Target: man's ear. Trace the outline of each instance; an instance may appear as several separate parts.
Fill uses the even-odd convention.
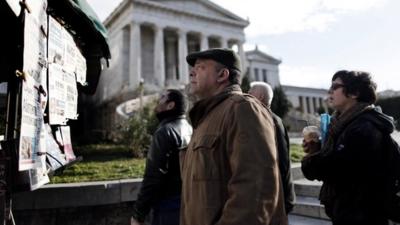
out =
[[[175,106],[175,102],[173,101],[171,101],[167,103],[167,110],[172,110]]]
[[[229,70],[225,68],[226,69],[222,69],[218,76],[217,81],[218,83],[222,83],[228,80],[229,80]]]

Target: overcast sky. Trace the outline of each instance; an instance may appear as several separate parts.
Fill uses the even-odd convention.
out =
[[[372,73],[373,79],[377,82],[379,91],[387,89],[400,90],[400,78],[399,74],[400,68],[400,0],[261,0],[212,0],[213,2],[250,21],[250,25],[245,29],[246,39],[245,50],[254,49],[255,45],[267,53],[282,60],[280,67],[281,83],[287,85],[321,88],[328,88],[334,72],[341,69],[362,70]],[[122,0],[87,0],[103,21],[118,4]]]

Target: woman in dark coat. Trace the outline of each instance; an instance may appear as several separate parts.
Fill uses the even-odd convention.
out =
[[[329,104],[335,111],[332,118],[326,142],[321,147],[320,143],[310,142],[303,142],[303,148],[307,154],[302,161],[302,170],[306,178],[312,180],[316,179],[324,182],[320,194],[320,199],[328,216],[332,219],[333,225],[387,225],[388,221],[383,210],[384,183],[385,175],[384,171],[382,142],[385,135],[389,135],[394,130],[393,119],[381,112],[379,108],[374,106],[376,99],[376,85],[371,79],[369,73],[353,71],[340,71],[334,74],[329,92]]]

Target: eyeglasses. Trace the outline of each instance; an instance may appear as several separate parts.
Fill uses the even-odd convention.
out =
[[[333,83],[329,89],[329,90],[334,91],[338,89],[338,88],[342,88],[346,86],[344,84],[334,83]]]

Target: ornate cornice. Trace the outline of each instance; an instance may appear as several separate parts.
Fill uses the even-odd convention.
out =
[[[206,16],[198,13],[186,11],[181,9],[176,9],[165,5],[160,2],[145,0],[125,0],[120,3],[117,7],[107,18],[104,23],[107,27],[111,25],[114,21],[122,12],[128,8],[130,4],[140,5],[146,7],[173,13],[182,14],[190,17],[199,18],[206,21],[215,22],[219,22],[244,28],[248,26],[249,22],[245,20],[214,4],[208,1],[203,0],[202,2],[211,7],[217,8],[217,10],[221,11],[226,14],[230,16],[235,18],[237,20],[231,19],[226,19],[213,16]]]

